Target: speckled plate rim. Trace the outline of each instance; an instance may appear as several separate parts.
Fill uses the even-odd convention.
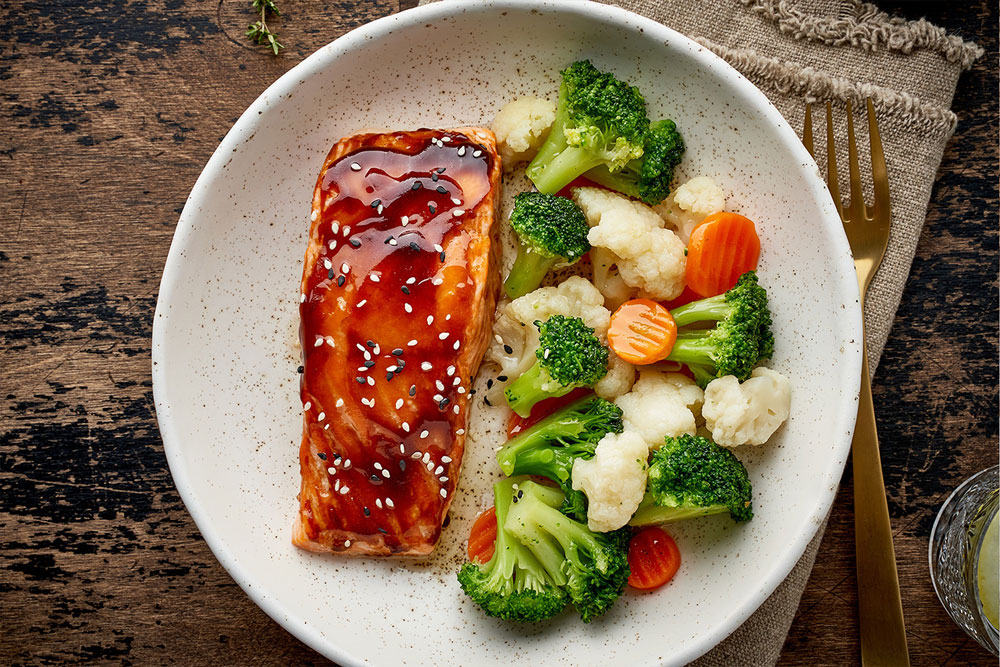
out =
[[[152,345],[152,372],[154,403],[167,461],[179,495],[215,557],[242,589],[266,614],[311,648],[345,666],[366,664],[366,657],[348,653],[325,638],[299,614],[268,595],[266,586],[259,586],[247,572],[201,510],[201,502],[184,469],[182,440],[166,397],[165,341],[169,335],[169,320],[163,316],[174,295],[180,255],[191,242],[200,204],[214,195],[210,183],[221,175],[223,166],[239,144],[250,139],[257,128],[259,115],[276,99],[286,98],[306,79],[333,65],[339,56],[406,26],[443,19],[459,11],[482,11],[500,7],[515,10],[545,9],[579,15],[633,30],[642,30],[689,52],[694,59],[724,75],[740,97],[753,105],[774,127],[811,184],[810,194],[825,205],[826,217],[815,222],[823,227],[833,257],[841,258],[839,275],[833,277],[840,299],[846,306],[841,325],[851,333],[841,361],[846,367],[844,377],[858,377],[857,383],[844,388],[847,399],[837,412],[837,428],[830,433],[840,433],[833,465],[841,470],[825,470],[827,478],[839,479],[850,447],[856,415],[857,395],[860,390],[862,323],[855,272],[849,245],[818,167],[785,119],[758,88],[715,54],[666,26],[614,6],[576,0],[526,0],[466,1],[454,0],[417,7],[373,21],[357,28],[320,49],[280,77],[251,104],[225,136],[196,181],[178,221],[163,272],[153,324]],[[763,573],[758,593],[671,659],[681,665],[702,656],[732,633],[769,597],[797,563],[824,520],[836,494],[836,484],[821,492],[806,525],[811,526],[792,538],[784,554]]]

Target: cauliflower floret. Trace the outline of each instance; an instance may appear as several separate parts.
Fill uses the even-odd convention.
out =
[[[497,114],[490,127],[496,136],[503,165],[508,168],[520,162],[532,159],[545,139],[555,119],[556,111],[556,103],[543,99],[528,97],[522,97],[506,104]]]
[[[597,336],[606,344],[611,312],[603,306],[604,298],[594,285],[584,278],[574,275],[555,287],[542,287],[512,301],[502,309],[494,327],[494,338],[490,345],[488,357],[500,365],[499,377],[507,378],[494,385],[495,389],[487,397],[490,401],[499,400],[499,393],[506,382],[514,380],[531,367],[536,360],[534,353],[538,346],[538,329],[532,324],[537,320],[545,320],[555,314],[581,318],[586,325],[594,329]],[[634,367],[615,355],[610,353],[608,374],[594,386],[595,392],[604,399],[611,400],[629,391],[634,380]]]
[[[596,188],[575,188],[572,196],[584,212],[591,227],[588,238],[592,246],[605,248],[613,253],[620,276],[626,284],[640,289],[645,295],[658,300],[668,300],[678,297],[683,290],[686,264],[684,244],[675,233],[663,227],[664,221],[648,206],[611,192]]]
[[[598,247],[591,247],[590,256],[593,272],[593,283],[604,297],[605,306],[612,312],[628,300],[633,297],[636,290],[625,283],[615,265],[617,258],[610,250]]]
[[[630,392],[618,398],[615,402],[622,410],[625,431],[635,432],[647,442],[649,447],[656,448],[663,445],[665,436],[675,437],[696,432],[696,422],[704,397],[702,390],[691,379],[679,373],[669,372],[665,373],[645,368]]]
[[[605,532],[618,529],[627,524],[643,498],[646,486],[648,447],[641,437],[626,430],[622,434],[609,433],[600,440],[591,461],[578,458],[574,462],[571,475],[573,489],[583,491],[588,499],[588,527],[595,532]]]
[[[707,428],[711,431],[713,440],[719,444],[732,447],[746,444],[757,445],[764,444],[789,416],[790,396],[790,382],[785,376],[768,368],[758,367],[752,373],[750,378],[740,384],[736,377],[730,375],[713,380],[705,388],[703,412]]]
[[[724,210],[725,197],[721,188],[710,177],[701,176],[690,179],[680,186],[666,199],[653,208],[668,225],[675,229],[677,234],[686,245],[695,226],[710,214]]]

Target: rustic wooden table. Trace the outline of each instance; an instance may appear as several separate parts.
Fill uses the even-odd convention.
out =
[[[358,25],[416,3],[391,0],[279,1],[286,17],[274,23],[286,50],[276,58],[248,45],[241,33],[251,18],[244,0],[176,0],[148,5],[130,0],[41,2],[15,0],[0,11],[0,332],[0,462],[0,663],[309,664],[326,662],[262,614],[214,560],[173,488],[157,431],[151,396],[149,348],[157,286],[178,214],[196,177],[229,126],[265,86],[318,47]],[[922,15],[985,46],[987,54],[961,81],[954,105],[961,121],[944,159],[910,280],[875,382],[875,396],[912,655],[914,665],[997,665],[950,621],[936,600],[927,574],[926,543],[934,513],[950,489],[972,473],[997,462],[997,5],[988,0],[961,3],[895,1],[884,8],[914,19]],[[839,665],[859,663],[851,509],[851,479],[847,473],[818,560],[784,650],[781,665]]]

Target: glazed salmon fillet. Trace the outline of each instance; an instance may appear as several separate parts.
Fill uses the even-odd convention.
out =
[[[481,128],[357,134],[338,141],[326,158],[314,192],[309,240],[301,286],[300,335],[304,360],[300,389],[305,427],[299,456],[301,472],[300,511],[293,530],[293,544],[312,551],[347,555],[418,556],[430,553],[436,544],[456,486],[464,450],[469,391],[488,342],[499,284],[495,225],[500,199],[500,164],[493,134]]]

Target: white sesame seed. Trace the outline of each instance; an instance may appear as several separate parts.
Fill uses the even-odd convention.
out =
[[[450,479],[446,476],[441,476],[440,478],[439,476],[439,481],[443,483],[448,481]]]
[[[340,488],[340,494],[342,495],[346,495],[349,491],[349,486],[345,485]]]
[[[409,224],[409,220],[408,216],[402,216],[401,219],[401,225],[405,227]]]
[[[387,367],[386,371],[394,373],[398,370],[399,370],[398,366],[394,365]]]
[[[311,216],[310,217],[311,221],[316,221],[318,217],[318,212],[314,210],[314,211],[311,212]]]
[[[389,477],[390,479],[390,473],[387,469],[383,469],[381,472],[382,476],[388,479]]]
[[[350,459],[345,459],[343,465],[343,467],[345,470],[350,468],[352,464]]]
[[[339,491],[339,490],[341,483],[339,479],[335,480],[334,490],[335,492]]]
[[[374,464],[375,469],[380,470],[384,467],[380,464],[380,463],[376,461]]]
[[[390,238],[388,242],[389,245],[392,246],[397,246],[398,244],[397,240],[393,238]]]
[[[424,371],[428,371],[432,369],[433,367],[431,363],[429,362],[424,361],[423,363],[422,361],[420,368]]]
[[[428,472],[432,471],[434,467],[434,463],[432,462],[427,462],[426,465]]]
[[[304,303],[306,299],[306,294],[302,293],[300,296],[300,303]]]
[[[444,467],[439,465],[435,470],[434,473],[435,475],[439,475],[444,471]]]
[[[430,458],[430,457],[429,453],[424,453],[422,457],[422,462],[426,464],[427,463],[429,462]]]
[[[446,455],[441,457],[441,461],[445,463],[450,463],[453,459],[449,456]],[[464,433],[464,429],[459,429],[456,433],[460,434]]]
[[[324,258],[323,262],[324,266],[324,268],[328,270],[332,268],[332,262],[328,259]]]
[[[354,171],[359,171],[361,170],[361,166],[360,164],[356,162],[352,162],[350,166],[350,168]]]
[[[404,402],[403,399],[399,398],[395,403],[395,409],[397,409],[397,410],[401,408]]]
[[[447,315],[446,313],[445,319],[446,321],[450,321],[451,317],[452,317],[450,313],[448,313]]]
[[[465,211],[461,209],[454,209],[451,214],[455,217],[459,217],[463,215],[464,215]]]
[[[494,337],[497,343],[503,345],[504,343],[503,339],[499,334],[495,334]]]
[[[439,334],[439,338],[440,340],[444,340],[448,338],[450,334],[448,333],[450,332],[441,332],[443,333]]]
[[[382,509],[383,505],[381,499],[379,499],[377,498],[375,502],[377,508]]]
[[[459,386],[457,390],[457,393],[460,394],[460,395],[465,393],[465,391],[464,387]]]
[[[324,340],[326,340],[321,336],[317,337],[314,343],[314,347],[318,347],[324,344]]]
[[[457,351],[460,347],[461,346],[461,342],[460,341],[456,341],[453,346],[453,349]]]
[[[345,548],[349,548],[350,547],[352,543],[351,540],[347,539],[349,540],[345,540],[344,544]]]
[[[408,303],[404,303],[404,308],[405,312],[410,313],[414,312],[412,306]]]
[[[435,251],[439,253],[443,251],[443,247],[439,244],[434,244],[433,247]]]
[[[335,342],[332,336],[327,336],[325,339],[326,344],[331,347],[335,347]]]
[[[425,429],[420,432],[419,436],[421,439],[425,438],[429,435],[429,431]],[[429,457],[429,454],[425,454],[424,457]]]
[[[347,237],[349,235],[351,227],[349,225],[345,225],[342,229],[343,236]]]
[[[441,394],[437,393],[438,394],[434,394],[432,398],[436,403],[440,403],[443,399],[444,398]]]
[[[460,146],[457,152],[458,156],[460,156],[461,157],[465,155],[466,150],[465,146]]]
[[[434,317],[431,315],[429,315],[426,321],[428,326],[432,324],[434,320]]]
[[[411,339],[413,340],[408,341],[407,346],[411,347],[416,346],[418,342],[416,339]]]
[[[357,303],[356,307],[361,308],[359,307],[363,307],[367,302],[367,299],[364,299]]]
[[[394,508],[394,503],[391,499],[387,497],[385,500],[385,505],[390,508]]]
[[[370,353],[366,350],[364,350],[363,353],[364,359],[367,361],[371,361],[372,357]]]
[[[338,398],[335,405],[338,409],[344,405],[344,401],[342,398]]]
[[[421,458],[421,452],[417,451],[416,451],[411,455],[411,459],[415,460]]]
[[[453,407],[453,411],[455,415],[459,414],[460,410],[458,405],[456,403]]]
[[[543,357],[544,359],[548,359],[551,351],[550,349],[546,348],[544,351]]]
[[[439,277],[436,277],[431,280],[432,285],[439,286],[443,283],[443,279]]]
[[[456,205],[460,205],[462,202],[460,199],[456,198],[452,197],[454,198],[451,198],[452,203]]]
[[[440,490],[440,494],[442,498],[447,498],[447,490],[443,488],[441,489]]]
[[[482,155],[482,151],[480,150],[475,150],[472,155],[474,156],[472,157],[479,157]]]
[[[443,383],[439,380],[435,380],[435,385],[439,391],[444,391],[445,387]]]
[[[306,411],[308,411],[310,409],[312,405],[310,401],[307,401],[303,406],[303,410]]]
[[[334,234],[338,233],[340,227],[339,226],[339,222],[335,221],[331,224],[331,233]]]
[[[449,377],[454,375],[455,371],[455,367],[456,366],[452,365],[446,369],[446,372]]]
[[[374,354],[379,354],[380,352],[380,347],[377,343],[373,349]]]
[[[335,249],[337,245],[337,241],[338,240],[334,239],[328,242],[328,248],[331,250]]]
[[[329,423],[324,426],[324,430],[329,430],[330,426],[330,424]]]
[[[350,269],[350,265],[346,262],[342,263],[341,268],[342,273],[346,274],[349,273]]]
[[[416,282],[416,278],[411,276],[406,280],[406,284],[409,285],[411,285],[415,283]]]
[[[379,273],[371,272],[369,276],[369,277],[371,281],[376,283],[380,282],[380,277]]]
[[[356,343],[356,348],[360,350],[362,352],[366,352],[366,350],[365,346],[360,343]]]
[[[325,418],[325,412],[320,412],[317,417],[317,421],[318,421],[322,422]]]
[[[401,425],[404,431],[408,433],[409,431],[410,433],[410,426],[407,422],[403,422]]]
[[[376,210],[377,214],[381,215],[384,209],[383,205],[381,204],[379,204]]]
[[[399,445],[399,449],[401,454],[405,454],[405,448],[403,444],[402,443]]]
[[[459,386],[461,383],[461,378],[457,377],[455,377],[452,384],[454,386]]]
[[[328,467],[327,470],[328,474],[333,475],[335,475],[337,471],[336,468],[332,467]]]
[[[370,386],[374,386],[375,384],[375,380],[370,375],[367,379],[367,381]]]

